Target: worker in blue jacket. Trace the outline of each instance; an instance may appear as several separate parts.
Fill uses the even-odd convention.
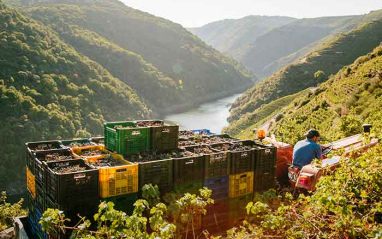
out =
[[[301,168],[306,165],[311,163],[314,159],[321,159],[322,157],[322,151],[321,146],[317,143],[320,137],[320,135],[318,131],[314,129],[311,129],[305,134],[306,138],[305,140],[298,141],[294,148],[293,153],[293,159],[292,164],[297,167]]]

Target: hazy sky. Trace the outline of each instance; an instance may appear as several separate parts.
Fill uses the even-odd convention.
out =
[[[197,27],[218,20],[234,18],[234,19],[241,18],[248,15],[272,15],[289,16],[299,18],[307,18],[325,16],[331,16],[363,14],[370,12],[372,10],[382,9],[382,0],[120,0],[129,6],[181,24],[186,27]]]

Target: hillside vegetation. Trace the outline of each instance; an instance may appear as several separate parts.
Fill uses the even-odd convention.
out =
[[[382,19],[363,25],[352,31],[341,35],[333,40],[325,44],[318,50],[307,55],[299,61],[289,65],[253,87],[235,101],[232,106],[229,121],[232,122],[241,118],[247,113],[253,112],[262,105],[288,95],[294,94],[310,87],[316,86],[320,83],[325,82],[331,74],[334,74],[344,66],[351,63],[360,56],[366,54],[371,51],[381,42],[382,36]]]
[[[227,95],[241,91],[253,85],[253,76],[235,61],[225,57],[180,26],[167,20],[144,13],[125,6],[119,5],[117,1],[88,4],[92,1],[49,0],[36,3],[32,7],[24,9],[25,13],[48,26],[52,27],[66,42],[70,44],[78,51],[101,64],[114,75],[131,86],[142,97],[160,113],[165,113],[183,106],[195,104],[212,99],[217,94]]]
[[[277,16],[249,16],[239,19],[228,19],[210,23],[198,28],[190,28],[189,30],[204,41],[223,53],[231,56],[236,57],[236,52],[242,47],[254,42],[258,37],[263,35],[274,28],[287,24],[295,20],[294,18]]]
[[[227,133],[231,135],[234,135],[243,139],[247,139],[254,138],[254,134],[253,131],[263,124],[267,122],[272,119],[278,121],[280,117],[283,117],[278,113],[285,107],[286,107],[297,98],[302,95],[306,95],[309,90],[311,89],[307,89],[295,94],[286,96],[271,102],[263,105],[254,111],[246,114],[239,119],[240,120],[235,121],[228,126],[223,129],[223,132]]]
[[[26,141],[48,139],[88,136],[92,133],[101,134],[104,120],[116,120],[142,118],[150,117],[151,111],[138,95],[127,85],[115,78],[102,66],[77,52],[72,47],[61,41],[55,32],[7,7],[0,1],[0,96],[1,102],[0,119],[0,140],[1,146],[0,176],[5,177],[7,183],[20,183],[21,172],[25,164],[25,156],[22,149]],[[9,192],[13,194],[12,190],[18,190],[17,186],[11,185]]]
[[[234,60],[225,57],[177,24],[133,9],[116,0],[6,0],[6,2],[18,7],[8,7],[0,0],[0,94],[1,103],[0,144],[0,189],[7,190],[10,196],[24,192],[25,142],[30,141],[79,137],[102,134],[103,122],[122,120],[152,118],[160,114],[189,107],[199,103],[241,91],[254,84],[252,75]]]
[[[319,86],[313,93],[309,93],[299,97],[280,113],[283,114],[283,118],[277,123],[273,131],[278,135],[282,135],[287,142],[293,143],[302,138],[305,131],[310,128],[317,128],[325,138],[334,140],[352,135],[361,132],[363,123],[372,123],[374,133],[378,136],[382,135],[382,71],[382,46],[379,46],[372,52],[364,56],[360,57],[351,65],[345,67],[332,77],[325,83]]]

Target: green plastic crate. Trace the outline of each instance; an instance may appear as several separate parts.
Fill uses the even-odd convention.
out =
[[[150,149],[150,128],[140,128],[136,127],[136,121],[129,121],[127,122],[119,122],[105,123],[105,147],[108,149],[123,155],[130,154],[136,154]],[[126,127],[128,126],[133,127],[137,128],[123,129],[115,129],[114,126],[121,126]]]

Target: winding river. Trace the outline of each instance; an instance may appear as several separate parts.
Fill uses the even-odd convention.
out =
[[[227,119],[229,116],[229,112],[230,104],[234,102],[241,94],[237,94],[221,99],[216,101],[200,105],[198,108],[190,110],[185,112],[168,115],[165,118],[166,121],[169,121],[174,123],[179,124],[181,130],[188,129],[208,129],[215,133],[221,133],[222,128],[228,125]]]

